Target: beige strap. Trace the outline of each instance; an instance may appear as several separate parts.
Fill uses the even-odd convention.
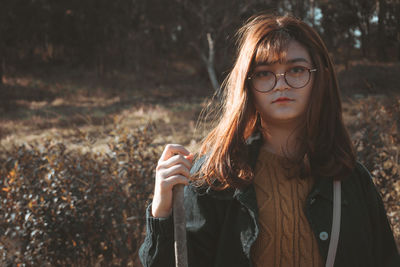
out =
[[[333,267],[334,265],[335,259],[338,243],[340,230],[341,210],[341,184],[340,180],[335,180],[333,183],[334,188],[333,189],[333,218],[331,236],[328,253],[326,265],[326,267]]]

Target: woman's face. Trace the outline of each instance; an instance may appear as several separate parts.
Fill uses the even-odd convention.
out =
[[[304,86],[296,89],[287,83],[283,75],[278,75],[287,72],[287,77],[290,83],[290,74],[293,78],[299,73],[309,69],[313,69],[312,61],[308,52],[305,47],[295,40],[291,40],[286,53],[286,57],[281,63],[277,62],[272,64],[258,65],[252,73],[256,73],[258,77],[264,77],[271,75],[271,71],[277,75],[277,81],[275,86],[270,92],[259,92],[253,88],[249,88],[253,91],[255,105],[257,110],[260,114],[263,121],[268,125],[287,123],[292,123],[296,124],[301,116],[305,111],[308,104],[310,94],[314,79],[314,72],[311,72],[309,82]],[[288,99],[280,102],[279,98]]]

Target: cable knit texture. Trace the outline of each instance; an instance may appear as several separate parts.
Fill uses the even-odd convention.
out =
[[[323,262],[318,250],[318,245],[310,226],[304,213],[306,198],[313,184],[313,179],[309,178],[303,180],[299,178],[288,179],[287,177],[294,174],[294,168],[283,168],[284,157],[269,152],[264,146],[260,152],[255,171],[255,178],[254,183],[259,211],[259,219],[260,233],[251,251],[252,261],[256,267],[270,266],[279,267],[317,267],[324,266]]]

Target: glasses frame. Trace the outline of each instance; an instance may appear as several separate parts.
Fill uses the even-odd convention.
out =
[[[275,81],[271,89],[264,91],[256,89],[251,81],[253,79],[254,79],[253,77],[256,73],[253,72],[250,76],[248,76],[247,80],[250,81],[251,87],[258,92],[265,93],[267,93],[275,89],[276,85],[278,81],[278,76],[284,76],[284,79],[287,85],[294,89],[299,89],[305,87],[309,82],[311,78],[311,73],[317,71],[317,68],[311,68],[313,69],[307,68],[306,68],[309,73],[309,76],[307,82],[303,85],[299,87],[295,87],[288,83],[286,76],[287,71],[286,71],[283,73],[277,73],[277,74],[271,71],[267,71],[275,75]]]

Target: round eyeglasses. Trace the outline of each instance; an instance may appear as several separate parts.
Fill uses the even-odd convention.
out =
[[[271,71],[263,70],[254,72],[248,79],[250,82],[252,87],[257,91],[265,93],[270,91],[274,89],[276,85],[278,80],[278,76],[284,76],[285,82],[292,88],[296,89],[301,88],[307,85],[310,81],[311,73],[317,71],[317,69],[310,69],[306,67],[302,66],[297,66],[290,68],[283,73],[277,74]]]

